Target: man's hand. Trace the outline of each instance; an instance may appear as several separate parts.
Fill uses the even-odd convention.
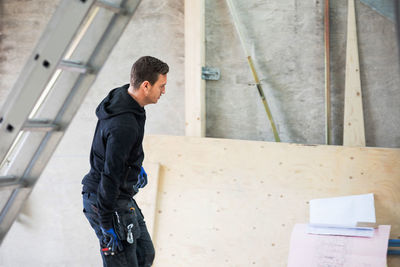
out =
[[[147,174],[144,169],[145,168],[141,167],[141,171],[139,175],[138,176],[138,181],[136,187],[139,188],[143,188],[147,185],[148,181],[147,178]]]
[[[117,252],[117,248],[120,251],[124,250],[121,242],[118,238],[113,228],[108,229],[104,229],[102,226],[101,228],[103,235],[103,243],[106,244],[106,248],[108,248],[108,253],[109,251],[111,255],[113,255]]]

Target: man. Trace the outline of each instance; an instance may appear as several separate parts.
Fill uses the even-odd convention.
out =
[[[147,184],[147,175],[142,166],[144,155],[142,147],[145,121],[145,113],[144,106],[148,104],[155,104],[164,93],[169,69],[167,64],[153,57],[145,56],[137,60],[133,65],[131,71],[130,83],[112,90],[96,109],[98,120],[91,149],[90,158],[91,169],[82,181],[83,187],[83,212],[94,230],[100,242],[103,266],[151,266],[155,255],[154,247],[146,227],[143,215],[132,197],[143,187]]]

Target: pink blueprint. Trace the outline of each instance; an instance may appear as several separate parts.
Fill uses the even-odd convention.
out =
[[[306,234],[307,224],[296,224],[292,232],[289,256],[288,267],[352,267],[386,267],[386,258],[388,246],[388,242],[390,231],[390,225],[381,225],[375,232],[373,238],[359,237],[337,236]]]

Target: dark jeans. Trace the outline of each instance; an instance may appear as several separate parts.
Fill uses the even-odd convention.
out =
[[[152,265],[155,255],[154,247],[146,226],[143,215],[140,210],[135,201],[133,199],[125,201],[131,201],[136,210],[139,211],[137,217],[140,230],[140,235],[134,244],[129,244],[125,239],[122,242],[124,250],[113,256],[104,256],[102,252],[101,253],[104,267],[130,266],[133,267],[148,267]],[[100,242],[100,250],[101,250],[102,233],[100,228],[98,215],[97,212],[97,199],[96,194],[83,192],[83,211],[90,224],[94,230]]]

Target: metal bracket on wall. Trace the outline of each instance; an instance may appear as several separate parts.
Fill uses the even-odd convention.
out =
[[[202,79],[205,80],[219,80],[220,78],[220,72],[219,68],[203,67],[202,68]]]
[[[64,0],[59,5],[32,54],[25,65],[5,104],[0,111],[0,203],[6,203],[0,206],[0,243],[1,243],[46,165],[97,75],[134,13],[141,0],[97,0]]]

